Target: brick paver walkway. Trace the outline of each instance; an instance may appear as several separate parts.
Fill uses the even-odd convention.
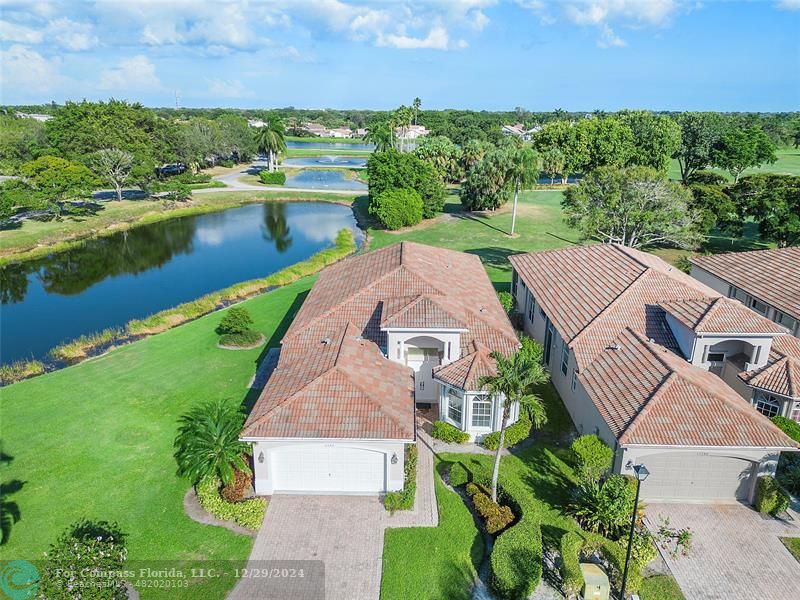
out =
[[[657,531],[659,514],[669,518],[671,527],[679,528],[690,527],[693,532],[693,547],[689,557],[673,560],[668,555],[664,557],[687,600],[783,600],[800,597],[800,565],[780,541],[779,537],[800,537],[800,525],[772,520],[764,520],[753,509],[737,504],[699,505],[691,504],[647,504],[648,525],[652,531]]]
[[[276,495],[272,497],[249,559],[248,567],[255,570],[275,564],[279,567],[304,568],[304,577],[278,581],[267,578],[242,578],[227,599],[236,600],[378,600],[380,593],[384,532],[387,527],[438,526],[438,512],[434,488],[433,457],[430,447],[430,438],[422,431],[418,440],[417,490],[414,510],[388,514],[377,496],[306,496]],[[321,563],[305,561],[321,561],[324,565],[324,582],[321,582]],[[264,563],[260,561],[278,561],[274,563]]]

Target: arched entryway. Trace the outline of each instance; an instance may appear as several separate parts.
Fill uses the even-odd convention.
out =
[[[415,376],[415,399],[417,403],[432,403],[438,401],[439,393],[439,385],[433,378],[433,369],[441,364],[444,353],[444,342],[430,336],[419,336],[405,340],[405,364],[414,370]]]

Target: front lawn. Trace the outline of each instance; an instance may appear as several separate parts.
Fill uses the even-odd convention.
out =
[[[221,397],[249,403],[255,400],[247,387],[264,348],[232,352],[217,348],[216,326],[222,314],[213,313],[188,324],[123,347],[70,368],[2,388],[2,481],[10,491],[4,501],[16,503],[22,519],[12,526],[7,544],[0,547],[2,559],[37,559],[69,524],[82,517],[117,521],[128,537],[129,561],[154,560],[183,561],[226,560],[229,567],[244,564],[252,545],[252,539],[218,527],[199,525],[184,515],[182,501],[190,483],[176,476],[172,445],[179,416],[196,403]],[[254,328],[265,335],[269,346],[276,346],[314,279],[308,277],[296,283],[243,302],[255,320]],[[222,598],[235,582],[229,578],[195,580],[190,590],[140,589],[143,598]]]
[[[657,575],[644,579],[639,595],[642,600],[685,600],[685,597],[674,579],[670,576],[666,575]]]
[[[781,538],[781,540],[794,557],[800,562],[800,538]]]

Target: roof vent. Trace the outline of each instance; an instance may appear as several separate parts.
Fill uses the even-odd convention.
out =
[[[321,340],[321,343],[324,345],[330,345],[331,343],[331,339],[329,338],[325,338]]]
[[[480,310],[481,313],[485,312],[485,307],[481,307]]]
[[[621,350],[621,346],[619,344],[615,343],[613,343],[606,347],[607,350],[617,351]]]

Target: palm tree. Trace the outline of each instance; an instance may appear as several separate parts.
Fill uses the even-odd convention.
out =
[[[399,128],[401,132],[400,137],[400,150],[402,153],[405,149],[404,145],[408,128],[411,123],[413,115],[413,111],[408,107],[402,104],[392,115],[391,124],[392,128]]]
[[[518,197],[521,188],[525,187],[538,180],[539,172],[539,161],[537,153],[530,146],[523,146],[512,150],[508,178],[514,180],[514,195],[512,216],[511,235],[514,236],[517,211]]]
[[[284,252],[291,246],[293,241],[290,230],[287,224],[286,213],[286,204],[281,202],[264,204],[264,224],[263,235],[266,240],[275,243],[276,250],[280,253]]]
[[[542,399],[532,391],[535,386],[543,384],[548,380],[548,375],[540,361],[535,360],[535,353],[523,350],[513,354],[508,358],[498,352],[494,352],[490,355],[496,363],[496,375],[480,377],[479,384],[493,396],[498,397],[503,412],[499,443],[495,456],[492,478],[491,496],[493,501],[497,502],[497,487],[501,457],[504,446],[506,430],[510,416],[510,410],[513,403],[518,402],[521,410],[526,410],[534,426],[538,428],[548,421]]]
[[[413,109],[414,113],[414,125],[417,125],[417,119],[418,113],[421,107],[421,100],[419,97],[415,97],[412,104]]]
[[[179,419],[180,426],[174,442],[175,451],[174,456],[178,464],[178,475],[190,478],[195,484],[210,476],[217,476],[225,486],[234,481],[235,471],[249,472],[248,464],[243,457],[249,450],[248,444],[240,441],[239,437],[245,417],[239,408],[230,402],[220,399],[202,404],[195,407]]]
[[[286,146],[283,121],[275,116],[271,116],[265,125],[257,130],[256,135],[257,151],[267,155],[268,161],[268,170],[271,172],[275,170],[277,166],[277,158],[279,153],[286,150]]]
[[[382,152],[394,148],[394,135],[392,126],[388,123],[384,122],[380,122],[370,126],[364,139],[366,142],[374,144],[376,148],[376,152]]]

